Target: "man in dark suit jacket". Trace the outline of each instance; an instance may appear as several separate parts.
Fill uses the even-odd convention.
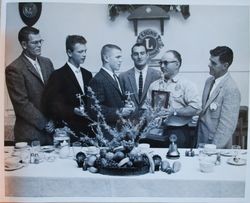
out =
[[[92,73],[89,71],[81,67],[81,64],[85,61],[87,48],[86,45],[87,41],[84,37],[76,35],[69,35],[66,40],[66,50],[68,57],[68,61],[64,66],[59,69],[54,71],[49,80],[48,84],[45,89],[44,97],[44,107],[46,114],[58,123],[67,123],[68,127],[78,136],[80,132],[86,135],[93,136],[89,127],[89,121],[86,117],[76,114],[74,110],[75,108],[80,106],[79,98],[78,100],[77,95],[78,94],[82,95],[83,105],[87,104],[86,103],[87,97],[86,98],[87,91],[87,87],[92,77]],[[74,141],[74,137],[72,137],[72,142]]]
[[[23,49],[22,54],[5,69],[6,78],[6,82],[10,98],[14,108],[16,119],[14,129],[15,142],[19,142],[24,141],[30,143],[34,140],[39,140],[43,145],[52,143],[52,136],[48,134],[53,133],[53,122],[47,119],[42,112],[41,100],[44,87],[47,82],[50,75],[54,70],[52,62],[47,58],[41,56],[41,48],[42,40],[38,29],[31,27],[23,27],[19,32],[18,39]]]
[[[91,87],[100,103],[101,109],[106,121],[111,127],[115,127],[116,124],[119,119],[117,112],[118,110],[122,116],[128,116],[134,111],[134,107],[125,107],[125,98],[123,94],[123,90],[120,84],[118,76],[114,72],[119,71],[122,61],[122,57],[121,48],[116,45],[108,44],[102,47],[101,54],[103,66],[97,74],[93,78],[90,83],[90,87]],[[91,115],[94,119],[96,117],[95,112],[92,111]]]
[[[134,62],[134,67],[125,72],[121,73],[119,76],[123,89],[132,93],[131,98],[135,105],[138,111],[135,112],[138,112],[143,105],[147,96],[147,92],[149,87],[151,83],[159,79],[161,75],[161,72],[149,67],[148,68],[149,55],[148,51],[145,46],[146,45],[139,43],[135,43],[131,49],[131,57]]]

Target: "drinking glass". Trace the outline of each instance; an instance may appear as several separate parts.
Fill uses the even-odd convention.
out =
[[[204,154],[204,151],[205,143],[198,143],[198,148],[197,146],[198,150],[198,155],[200,156]]]
[[[233,154],[234,158],[238,158],[237,157],[241,148],[241,146],[239,145],[232,145],[232,147],[231,147],[233,151]]]
[[[40,141],[39,140],[35,140],[31,142],[32,152],[35,153],[39,153],[41,150]]]

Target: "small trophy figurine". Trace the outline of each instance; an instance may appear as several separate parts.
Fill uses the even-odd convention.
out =
[[[74,108],[74,112],[78,115],[82,116],[86,116],[84,105],[82,98],[83,95],[84,97],[84,94],[79,94],[81,93],[77,94],[76,95],[76,96],[79,100],[79,105],[80,103],[79,107]]]
[[[169,149],[166,156],[168,159],[178,159],[180,156],[180,154],[177,148],[177,144],[175,144],[176,140],[177,140],[177,136],[175,134],[171,134],[169,139],[171,142],[170,146],[169,144]]]
[[[132,108],[136,107],[135,106],[135,105],[131,98],[131,95],[135,94],[133,93],[128,92],[130,91],[126,91],[125,94],[127,97],[127,98],[125,102],[125,107]]]

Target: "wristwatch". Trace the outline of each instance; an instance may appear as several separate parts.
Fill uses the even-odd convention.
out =
[[[175,116],[177,116],[177,113],[175,108],[173,114]]]

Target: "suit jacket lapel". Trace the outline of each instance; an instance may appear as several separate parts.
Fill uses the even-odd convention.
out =
[[[40,82],[44,85],[44,84],[39,74],[35,69],[29,60],[23,55],[22,56],[23,60],[26,65],[27,69],[38,79],[39,79]]]
[[[211,103],[212,103],[219,93],[220,93],[221,89],[226,81],[227,79],[228,81],[229,75],[225,77],[218,85],[214,90],[210,96],[205,104],[204,108],[204,112],[208,107]],[[208,93],[210,87],[209,85],[206,89],[207,93],[206,95],[207,97]],[[208,98],[206,97],[202,98],[204,99]]]
[[[122,95],[122,94],[119,88],[116,84],[114,80],[105,70],[101,69],[100,72],[109,82],[118,92]]]
[[[143,99],[147,94],[147,91],[151,83],[152,75],[153,73],[151,69],[149,68],[148,68],[146,76],[145,83],[143,87],[142,101]]]
[[[79,84],[78,83],[78,82],[73,72],[70,67],[69,67],[67,63],[65,65],[65,69],[67,73],[64,75],[68,75],[70,79],[76,88],[78,89],[79,93],[83,94],[83,92]]]
[[[132,68],[128,75],[128,78],[130,82],[131,88],[133,92],[132,92],[136,102],[139,103],[139,99],[138,95],[136,82],[135,77],[135,70],[133,69]]]

